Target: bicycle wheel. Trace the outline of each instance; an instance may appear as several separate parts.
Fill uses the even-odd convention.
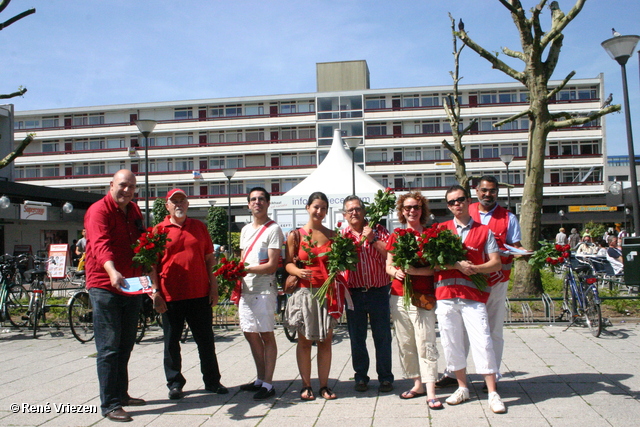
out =
[[[147,325],[146,318],[145,314],[141,311],[139,314],[137,329],[136,342],[137,343],[139,344],[142,340],[145,334],[146,329]]]
[[[11,324],[15,327],[21,327],[26,326],[29,319],[28,315],[29,299],[29,295],[25,288],[21,285],[12,285],[8,290],[6,305],[6,316]]]
[[[585,297],[585,319],[589,328],[591,332],[594,337],[598,337],[601,333],[602,329],[602,321],[601,308],[599,303],[597,303],[596,294],[597,291],[592,287],[591,287],[586,290]]]
[[[93,322],[92,315],[92,308],[90,298],[87,291],[80,291],[71,297],[68,304],[68,318],[71,332],[76,339],[82,343],[90,341],[94,338]]]
[[[571,274],[568,270],[565,274],[563,282],[563,308],[565,312],[569,315],[569,321],[572,321],[576,313],[576,304],[573,293],[571,289],[571,281],[572,279]]]
[[[33,306],[33,310],[31,313],[31,317],[30,321],[33,329],[33,338],[37,338],[38,323],[39,323],[42,311],[41,304],[42,301],[41,296],[35,299]],[[37,289],[36,292],[40,292]]]
[[[285,312],[284,309],[281,313],[281,318],[280,318],[285,334],[285,335],[290,342],[297,342],[297,332],[295,329],[291,330],[285,326],[284,320],[285,318]]]

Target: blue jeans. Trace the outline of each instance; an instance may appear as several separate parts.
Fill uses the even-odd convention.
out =
[[[356,288],[350,290],[355,310],[347,310],[347,322],[350,339],[352,356],[352,363],[355,373],[354,377],[356,382],[361,381],[368,383],[370,379],[368,375],[370,360],[366,345],[368,322],[370,321],[376,356],[376,368],[379,382],[385,381],[394,382],[394,377],[392,371],[392,339],[390,325],[390,312],[389,299],[390,285],[379,288],[371,288],[365,292]]]
[[[97,351],[97,371],[99,383],[101,403],[101,411],[103,415],[122,407],[124,402],[128,401],[128,363],[131,352],[135,344],[137,325],[143,295],[126,296],[117,294],[104,289],[96,288],[90,288],[89,293],[92,305],[95,342]]]
[[[214,336],[212,328],[212,310],[208,297],[198,298],[167,302],[167,310],[163,315],[164,343],[164,368],[167,381],[167,386],[170,390],[175,387],[182,388],[187,382],[181,372],[182,364],[180,340],[183,332],[185,320],[189,327],[196,343],[200,360],[201,371],[205,388],[214,388],[220,385],[221,376],[215,351]]]

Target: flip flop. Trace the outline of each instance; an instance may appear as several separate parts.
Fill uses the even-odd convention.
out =
[[[303,387],[300,392],[300,396],[301,400],[306,401],[312,401],[316,399],[316,398],[311,387]],[[304,395],[306,391],[306,398]]]
[[[409,390],[404,392],[398,396],[402,399],[411,399],[419,397],[425,396],[428,394],[425,392],[420,393],[412,390]]]
[[[337,397],[329,387],[321,387],[319,391],[320,396],[321,396],[327,400],[333,400],[337,398]]]
[[[427,403],[430,409],[437,410],[445,409],[441,402],[437,399],[427,399]]]

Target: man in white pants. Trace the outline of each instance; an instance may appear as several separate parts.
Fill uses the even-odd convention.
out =
[[[521,231],[517,216],[497,204],[498,192],[498,180],[493,176],[487,175],[482,177],[476,188],[476,195],[479,202],[469,205],[469,212],[474,221],[486,225],[492,230],[501,252],[506,251],[505,243],[517,248],[521,248]],[[503,330],[504,319],[506,314],[506,307],[505,303],[513,257],[502,253],[501,257],[503,278],[491,288],[491,292],[486,307],[498,372],[497,379],[501,379],[500,368],[504,347]],[[438,388],[457,385],[453,374],[445,371],[443,377],[435,383]],[[468,343],[465,351],[468,355]],[[482,390],[486,392],[486,383]]]
[[[434,279],[437,306],[435,312],[437,316],[441,339],[448,370],[455,373],[458,388],[445,402],[450,405],[456,405],[471,399],[466,374],[468,348],[471,347],[476,372],[483,376],[488,387],[488,401],[490,410],[495,413],[504,413],[506,409],[496,389],[496,377],[497,369],[490,332],[488,316],[485,305],[490,295],[488,286],[482,287],[475,283],[471,276],[478,274],[490,275],[500,271],[501,265],[498,246],[492,232],[487,227],[472,219],[469,213],[470,198],[466,189],[456,184],[446,191],[446,202],[455,218],[440,225],[459,236],[466,253],[466,259],[447,266],[435,266]],[[465,344],[465,331],[468,339]]]
[[[270,204],[270,195],[264,188],[255,187],[250,190],[248,197],[248,205],[253,217],[252,223],[246,225],[241,231],[240,246],[242,250],[242,259],[247,265],[245,269],[248,274],[244,277],[239,305],[240,326],[250,346],[257,370],[257,380],[240,386],[241,390],[255,392],[253,396],[254,400],[264,400],[272,397],[276,394],[272,384],[277,355],[277,348],[274,332],[277,297],[277,288],[275,274],[280,258],[284,238],[280,227],[268,217],[268,208]]]

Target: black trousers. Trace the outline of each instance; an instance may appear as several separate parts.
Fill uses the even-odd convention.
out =
[[[197,345],[205,388],[219,386],[221,376],[215,351],[214,336],[212,328],[212,310],[208,297],[167,302],[167,310],[163,315],[164,345],[164,366],[168,389],[176,387],[182,388],[187,381],[181,373],[182,363],[180,341],[186,320],[195,341]]]

